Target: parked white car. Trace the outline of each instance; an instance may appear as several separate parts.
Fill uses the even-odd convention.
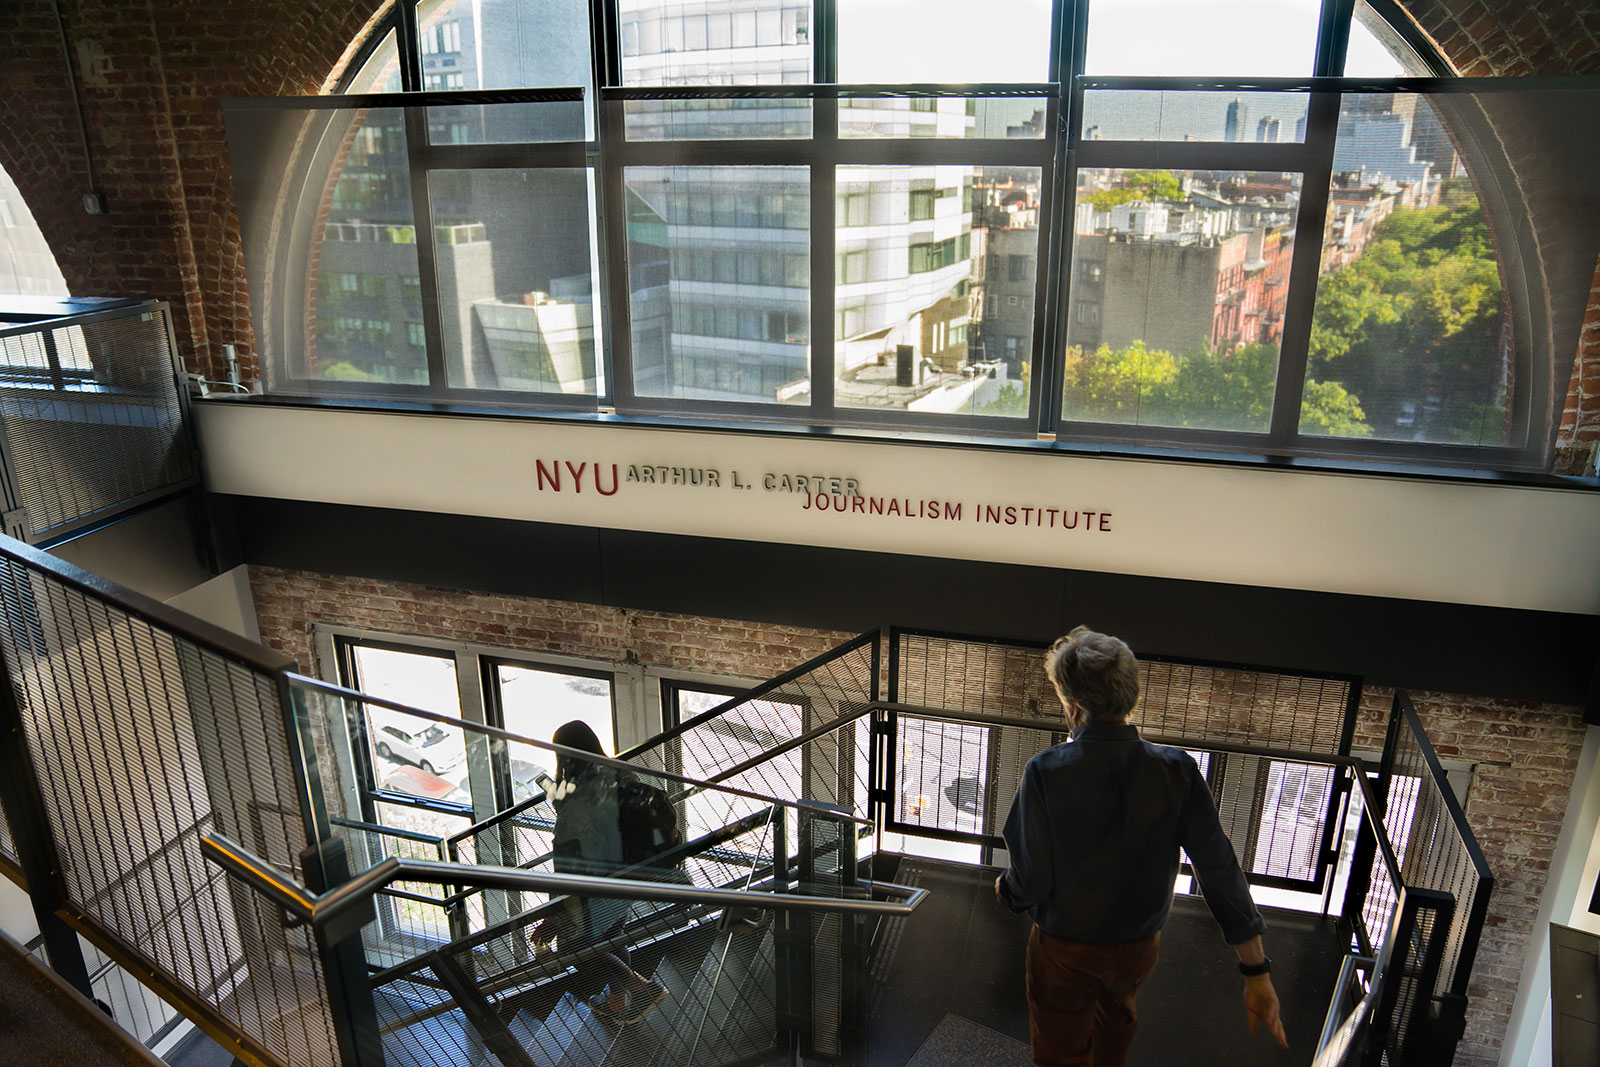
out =
[[[414,764],[429,774],[443,775],[465,763],[465,750],[463,739],[456,732],[448,731],[436,723],[402,723],[373,718],[371,736],[377,757],[389,762]]]

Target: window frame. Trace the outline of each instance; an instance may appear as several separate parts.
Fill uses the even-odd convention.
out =
[[[754,420],[780,430],[831,427],[1009,437],[1063,451],[1095,447],[1136,455],[1151,451],[1222,460],[1264,458],[1343,465],[1384,464],[1508,472],[1542,471],[1555,417],[1534,400],[1549,383],[1548,359],[1527,358],[1513,370],[1514,442],[1508,445],[1463,445],[1300,434],[1299,422],[1334,139],[1338,119],[1337,96],[1313,96],[1303,143],[1103,142],[1079,137],[1084,92],[1098,88],[1237,88],[1239,79],[1084,77],[1089,0],[1055,0],[1050,13],[1049,81],[1031,86],[836,86],[838,27],[836,0],[814,0],[808,27],[814,85],[733,87],[739,96],[805,96],[812,101],[812,136],[768,141],[629,141],[621,113],[630,100],[699,100],[731,94],[729,86],[621,87],[624,29],[616,0],[591,0],[590,64],[598,95],[593,138],[578,147],[598,189],[594,203],[599,231],[596,356],[606,387],[595,399],[489,390],[448,390],[447,401],[493,407],[608,408],[625,417],[712,420],[750,429]],[[839,166],[922,164],[1016,166],[1021,138],[1002,142],[924,137],[900,140],[840,137],[839,109],[862,97],[899,95],[936,109],[938,96],[1023,95],[1021,89],[1046,100],[1046,137],[1031,144],[1045,149],[1041,172],[1028,411],[1022,415],[935,414],[838,406],[833,385],[838,302],[836,268],[841,249],[835,176]],[[1303,175],[1270,425],[1265,433],[1063,420],[1063,355],[1074,294],[1072,220],[1079,168],[1136,165],[1142,155],[1178,169],[1246,169],[1248,162]],[[624,219],[623,175],[628,166],[669,166],[689,161],[706,166],[806,166],[810,174],[810,398],[802,404],[640,396],[634,390],[626,237],[607,236],[607,221]],[[1321,0],[1312,71],[1302,79],[1252,79],[1250,84],[1310,92],[1336,90],[1472,91],[1477,79],[1459,79],[1393,0],[1364,0],[1437,77],[1371,82],[1340,81],[1357,5],[1349,0]],[[394,31],[403,89],[412,93],[423,85],[416,5],[406,0],[370,29],[366,44],[349,67],[351,78]],[[432,241],[431,227],[416,227],[430,368],[442,362],[434,281],[424,247]],[[1514,323],[1526,323],[1530,289],[1510,277],[1502,295]],[[396,399],[439,400],[438,390],[382,389]],[[474,146],[480,159],[531,146]],[[372,386],[337,390],[318,382],[318,392],[371,395]],[[430,94],[460,103],[472,94]]]
[[[328,681],[351,688],[360,679],[352,658],[355,645],[454,660],[462,722],[504,728],[501,719],[491,717],[491,688],[487,684],[494,661],[562,673],[607,678],[611,681],[613,718],[617,750],[622,751],[658,734],[660,729],[651,727],[644,668],[632,663],[480,644],[357,628],[345,625],[318,623],[313,626],[313,646],[319,674]],[[470,822],[494,814],[510,795],[510,768],[492,765],[489,781],[478,781],[472,774],[469,748],[467,787],[470,799],[467,804],[446,803],[379,788],[370,763],[370,741],[364,714],[356,753],[358,794],[352,797],[367,821],[376,822],[372,801],[405,805],[466,817]]]

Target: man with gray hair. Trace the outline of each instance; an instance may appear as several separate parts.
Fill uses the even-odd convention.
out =
[[[1207,904],[1239,958],[1250,1032],[1262,1027],[1287,1049],[1278,1001],[1260,936],[1264,926],[1198,765],[1185,751],[1144,742],[1128,720],[1139,695],[1137,659],[1124,641],[1080,626],[1055,642],[1045,657],[1045,669],[1062,703],[1072,740],[1037,753],[1029,762],[1003,832],[1011,865],[996,881],[996,895],[1010,910],[1029,912],[1035,923],[1028,943],[1026,971],[1033,1056],[1038,1067],[1065,1065],[1117,1067],[1125,1062],[1137,1025],[1136,994],[1155,969],[1160,932],[1170,911],[1181,847],[1187,854]]]

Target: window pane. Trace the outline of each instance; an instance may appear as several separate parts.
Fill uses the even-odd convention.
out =
[[[362,692],[436,713],[460,717],[454,658],[444,655],[433,655],[354,645],[352,649],[356,664],[357,682]]]
[[[593,295],[597,286],[592,252],[591,177],[584,169],[434,171],[429,174],[430,205],[435,225],[436,276],[448,382],[455,387],[588,395],[600,391]]]
[[[1512,353],[1494,234],[1481,207],[1473,181],[1457,155],[1450,109],[1462,105],[1450,98],[1399,94],[1344,94],[1339,124],[1328,223],[1315,308],[1301,431],[1310,434],[1443,443],[1502,445],[1511,442]]]
[[[1301,182],[1299,174],[1089,169],[1080,171],[1075,217],[1063,413],[1064,420],[1258,432],[1269,429]]]
[[[843,407],[1009,416],[1027,415],[1031,366],[1040,179],[1038,168],[920,167],[839,167],[838,194],[852,208],[840,221],[836,242],[836,402]]]
[[[398,57],[397,35],[392,29],[385,36],[344,91],[351,93],[377,93],[401,91],[401,78]]]
[[[717,718],[693,732],[681,747],[682,774],[700,781],[753,758],[804,733],[803,710],[800,705],[784,701],[754,700],[742,702],[736,715]],[[728,783],[789,801],[803,797],[801,750],[795,749],[763,766],[758,782],[741,776]],[[692,838],[720,827],[727,802],[719,796],[702,794],[690,799],[687,806]],[[675,687],[677,721],[682,723],[731,699],[728,694]]]
[[[536,740],[549,741],[558,727],[570,721],[583,721],[592,728],[609,755],[615,751],[615,737],[612,682],[610,678],[497,663],[495,671],[505,730]]]
[[[348,148],[334,166],[327,221],[322,225],[320,255],[316,260],[314,307],[304,359],[304,377],[329,381],[422,384],[428,381],[426,350],[412,343],[405,323],[422,320],[417,284],[419,273],[404,120],[400,108],[378,108],[339,114],[347,123]]]
[[[420,937],[440,941],[450,940],[449,915],[443,906],[381,894],[374,899],[382,921],[378,927],[368,926],[363,933],[370,959],[374,952],[387,961],[401,962],[419,950],[417,944],[409,941],[391,947],[385,943],[391,939]],[[472,820],[407,805],[376,803],[377,822],[384,826],[443,839],[467,828]],[[426,860],[440,860],[441,852],[433,843],[371,833],[365,840],[369,851],[364,857],[368,865],[375,865],[387,856]],[[395,890],[441,900],[449,891],[435,884],[400,881],[392,884]]]
[[[1095,0],[1090,4],[1085,71],[1092,75],[1160,75],[1179,76],[1304,77],[1312,74],[1320,8],[1320,0],[1234,0],[1223,7],[1184,0]]]
[[[637,24],[641,30],[637,49],[623,55],[622,84],[632,86],[807,84],[812,80],[812,48],[809,37],[811,6],[782,0],[702,0],[686,3],[669,0],[620,0],[622,25]],[[810,101],[789,99],[730,98],[722,99],[624,102],[626,136],[631,140],[791,138],[811,136],[812,112]],[[661,26],[659,34],[646,28]]]
[[[394,709],[367,704],[367,728],[378,786],[421,797],[465,803],[466,754],[462,731]],[[351,647],[357,674],[351,681],[364,693],[428,711],[459,718],[460,710],[454,658],[357,645]]]
[[[584,87],[586,102],[594,97],[591,72],[588,5],[582,0],[542,0],[538,3],[482,3],[477,0],[425,0],[417,5],[425,89],[491,89]],[[574,137],[592,137],[593,127],[592,105],[582,104],[588,132],[575,132]],[[487,129],[488,140],[517,139],[511,132]],[[505,122],[506,111],[500,111],[498,121]]]
[[[839,109],[839,131],[842,138],[956,138],[979,139],[1042,139],[1045,135],[1046,100],[1041,97],[1000,98],[986,97],[841,97]]]
[[[810,100],[746,97],[690,100],[631,100],[623,102],[626,139],[637,141],[807,138],[812,135],[812,106]]]
[[[623,85],[735,85],[805,83],[812,81],[811,4],[789,0],[619,0],[620,25],[638,25],[637,49],[622,56]]]
[[[1357,0],[1351,26],[1344,72],[1346,77],[1368,77],[1379,78],[1409,76],[1430,76],[1433,72],[1410,45],[1364,0]]]
[[[634,387],[639,396],[713,400],[807,403],[809,399],[809,180],[805,167],[639,167],[625,172],[634,375]],[[713,206],[721,195],[731,195],[744,207],[737,226],[718,225]],[[740,255],[757,254],[758,283],[740,281]]]
[[[956,84],[1046,82],[1048,78],[1051,0],[1003,0],[985,5],[979,18],[968,0],[840,0],[838,18],[840,83],[874,84],[899,82]]]
[[[12,179],[0,167],[0,295],[15,295],[64,297],[69,295],[65,280],[43,235]],[[16,358],[15,347],[8,341],[4,346],[4,363],[13,366],[26,361]],[[38,354],[38,366],[47,365],[42,349]]]
[[[1272,143],[1304,141],[1308,94],[1299,93],[1118,90],[1087,90],[1084,95],[1082,135],[1085,140],[1145,140]]]
[[[548,101],[527,103],[498,102],[493,104],[437,106],[426,108],[430,144],[456,145],[494,143],[543,143],[581,141],[585,139],[585,103],[581,101]]]

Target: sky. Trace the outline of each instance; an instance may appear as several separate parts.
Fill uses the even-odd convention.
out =
[[[1313,0],[1091,0],[1086,72],[1101,75],[1151,74],[1206,77],[1305,77],[1311,73],[1320,3]],[[840,81],[868,83],[898,81],[967,82],[1029,82],[1047,80],[1050,0],[989,0],[978,6],[967,0],[839,0]],[[1352,31],[1349,70],[1363,76],[1395,76],[1402,71],[1380,44],[1357,22]],[[976,9],[985,12],[983,20],[972,18]]]

